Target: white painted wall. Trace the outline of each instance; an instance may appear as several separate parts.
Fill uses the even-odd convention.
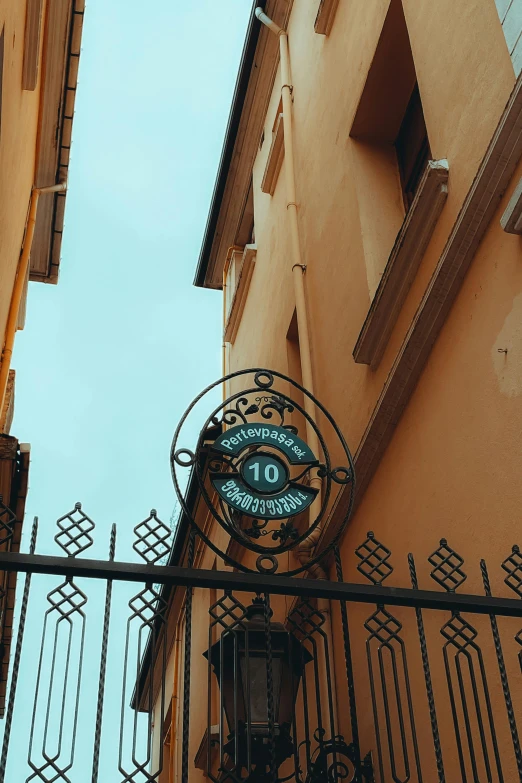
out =
[[[506,41],[512,60],[516,76],[518,77],[522,69],[522,0],[495,0]]]

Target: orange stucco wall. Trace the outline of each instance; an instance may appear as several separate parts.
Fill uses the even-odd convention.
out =
[[[22,91],[22,74],[26,9],[26,3],[13,0],[3,0],[0,4],[0,28],[4,28],[4,58],[2,92],[0,150],[0,339],[3,345],[4,333],[15,275],[23,238],[34,174],[40,91],[40,80],[34,91]]]
[[[314,384],[318,396],[334,413],[355,448],[400,345],[506,103],[514,83],[513,71],[494,4],[488,0],[474,4],[474,13],[459,14],[449,3],[446,17],[451,36],[447,39],[438,16],[427,3],[413,4],[412,23],[405,3],[413,54],[418,47],[424,54],[415,60],[433,157],[449,159],[450,183],[448,200],[383,362],[376,373],[355,364],[350,356],[370,303],[356,189],[364,190],[369,184],[354,177],[352,158],[355,142],[349,138],[350,128],[389,3],[340,4],[330,38],[314,34],[315,4],[296,4],[290,20],[289,35],[293,77],[297,188],[302,249],[307,269],[306,282],[313,346]],[[280,174],[273,198],[261,192],[260,186],[270,146],[269,139],[279,96],[278,77],[267,116],[264,142],[254,166],[255,222],[257,261],[241,325],[231,353],[231,370],[260,363],[286,371],[287,367],[285,336],[295,307],[287,231],[284,172]],[[476,71],[490,73],[488,79],[477,77]],[[378,224],[383,218],[378,212],[374,217]],[[348,388],[350,404],[344,405]],[[371,189],[364,197],[373,199]],[[332,379],[331,366],[337,369]]]
[[[450,171],[448,199],[377,371],[355,363],[351,355],[370,303],[367,216],[374,210],[375,233],[370,239],[387,260],[398,204],[385,202],[378,177],[366,178],[357,142],[350,138],[350,130],[389,5],[388,0],[340,1],[330,37],[314,34],[317,2],[294,2],[288,29],[292,69],[298,209],[311,335],[315,394],[335,417],[354,453],[516,82],[494,1],[402,0],[433,158],[447,158]],[[390,444],[343,539],[341,550],[347,581],[360,581],[353,552],[371,530],[392,549],[395,572],[386,584],[410,586],[406,553],[414,551],[422,587],[431,587],[426,559],[444,535],[466,558],[467,592],[482,592],[478,559],[487,557],[494,591],[506,595],[500,564],[521,537],[522,478],[522,246],[520,238],[502,232],[499,219],[522,172],[521,164],[488,230]],[[280,96],[280,78],[278,73],[266,117],[265,136],[253,169],[255,225],[257,260],[239,330],[230,352],[230,371],[262,365],[288,373],[287,333],[295,309],[283,169],[272,197],[260,191]],[[360,712],[361,751],[375,750],[363,625],[372,608],[360,604],[349,609]],[[409,661],[418,720],[420,752],[436,778],[415,619],[411,610],[396,610],[414,650]],[[441,691],[444,678],[441,655],[433,656],[433,677],[440,694],[441,733],[451,780],[458,780],[456,750],[451,734],[448,696]],[[512,642],[507,664],[518,712],[522,694],[516,651]],[[494,706],[504,742],[510,743],[497,672],[494,676]],[[333,612],[337,677],[340,683],[345,678],[339,615]],[[427,640],[440,650],[440,615],[426,617]],[[345,726],[348,719],[346,695],[338,693],[339,716]],[[193,698],[196,704],[206,697],[206,686],[199,681]],[[518,630],[510,621],[500,621],[507,638]],[[513,761],[507,761],[505,779],[515,779]],[[490,633],[487,619],[474,623],[483,634]],[[196,751],[204,729],[199,730],[191,750]],[[208,625],[201,597],[200,621]],[[487,662],[495,664],[491,650],[485,654]]]
[[[340,4],[330,38],[314,34],[314,7],[296,3],[290,20],[289,35],[293,71],[297,190],[312,345],[315,392],[336,418],[354,451],[467,194],[514,84],[514,73],[493,1],[485,0],[467,4],[465,10],[448,2],[442,15],[430,2],[404,2],[404,6],[433,156],[450,161],[449,197],[377,372],[352,361],[352,350],[370,304],[356,190],[368,184],[353,175],[350,127],[388,4],[377,0],[363,4]],[[522,416],[516,354],[522,347],[518,335],[517,296],[521,292],[520,239],[503,232],[498,221],[512,191],[508,191],[479,249],[453,309],[352,527],[384,522],[382,509],[396,536],[398,515],[408,540],[446,518],[452,527],[470,517],[489,530],[492,521],[513,531],[522,494],[519,433],[515,422]],[[232,348],[230,370],[261,364],[287,371],[286,333],[295,307],[287,231],[284,175],[282,171],[273,198],[259,191],[269,146],[265,141],[254,167],[255,222],[257,261],[238,335]],[[278,101],[278,78],[267,116],[267,136]],[[508,355],[496,352],[506,344]]]

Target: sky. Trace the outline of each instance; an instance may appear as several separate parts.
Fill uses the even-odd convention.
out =
[[[85,512],[96,522],[95,543],[85,556],[106,558],[111,523],[118,527],[117,559],[137,560],[131,548],[133,528],[154,508],[167,523],[176,507],[169,465],[169,449],[175,426],[192,398],[221,374],[221,295],[192,285],[216,174],[251,5],[250,0],[157,0],[150,6],[127,0],[89,0],[85,14],[59,285],[30,284],[25,331],[18,333],[13,361],[16,372],[15,419],[10,433],[32,446],[24,541],[26,551],[32,518],[39,516],[39,554],[56,554],[55,521],[81,500]],[[57,583],[48,577],[34,577],[6,783],[26,780],[27,733],[31,714],[45,596]],[[90,783],[89,746],[94,704],[87,700],[98,680],[96,654],[104,586],[80,583],[91,598],[86,610],[87,627],[80,735],[72,783]],[[118,680],[121,671],[123,619],[130,588],[121,584],[115,591],[109,667],[109,682]],[[104,726],[104,737],[117,742],[119,710],[110,698]],[[102,751],[101,783],[116,781],[114,747]]]

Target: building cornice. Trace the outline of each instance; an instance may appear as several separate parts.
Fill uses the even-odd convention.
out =
[[[218,289],[222,288],[222,269],[228,248],[235,244],[235,240],[246,204],[251,183],[252,170],[262,132],[279,62],[279,49],[277,37],[260,24],[254,15],[255,7],[263,7],[271,18],[281,27],[286,27],[293,0],[267,0],[260,2],[254,0],[235,89],[221,157],[194,281],[196,286]]]
[[[52,0],[47,4],[43,46],[39,122],[35,175],[35,187],[45,187],[67,180],[68,172],[83,23],[85,0]],[[66,192],[42,195],[40,199],[30,263],[30,280],[57,284],[60,258],[66,197]]]

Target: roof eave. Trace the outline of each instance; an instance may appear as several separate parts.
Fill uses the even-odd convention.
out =
[[[207,283],[207,270],[222,201],[228,177],[229,169],[233,154],[248,88],[251,72],[255,57],[261,26],[255,15],[256,7],[265,8],[266,0],[254,0],[248,26],[237,78],[219,166],[199,257],[194,280],[194,286],[214,288]]]
[[[67,180],[82,34],[85,0],[70,0],[70,4],[65,4],[61,1],[49,4],[44,34],[39,121],[35,181],[36,187],[43,187]],[[66,198],[66,192],[41,195],[31,255],[30,280],[56,284],[58,277]]]

